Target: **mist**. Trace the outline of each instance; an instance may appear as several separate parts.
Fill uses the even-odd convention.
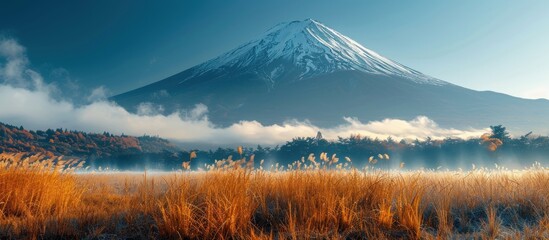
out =
[[[443,128],[426,116],[418,116],[412,120],[392,119],[364,122],[351,116],[341,116],[342,121],[339,125],[329,128],[323,128],[313,125],[305,119],[287,121],[279,124],[265,125],[257,121],[241,121],[226,127],[217,126],[208,119],[208,106],[198,103],[191,109],[183,109],[167,114],[161,114],[164,107],[143,102],[136,113],[132,113],[113,102],[107,100],[108,89],[103,85],[89,91],[86,96],[80,96],[88,101],[84,103],[67,97],[75,94],[64,93],[59,83],[45,81],[40,73],[32,69],[25,47],[12,38],[1,38],[0,45],[0,121],[14,125],[20,125],[32,130],[39,130],[60,128],[98,133],[106,132],[136,136],[147,135],[157,136],[181,143],[188,143],[213,145],[256,144],[271,145],[283,143],[296,137],[314,136],[320,131],[326,139],[335,139],[339,136],[345,137],[356,134],[373,138],[418,139],[468,138],[477,137],[486,132],[486,129],[463,129]]]

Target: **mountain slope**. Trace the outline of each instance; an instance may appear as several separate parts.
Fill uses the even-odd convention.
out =
[[[258,38],[217,57],[163,80],[111,98],[131,111],[135,111],[140,103],[149,102],[163,106],[167,113],[175,110],[192,108],[197,102],[208,105],[210,118],[215,124],[226,125],[242,120],[257,120],[265,124],[279,123],[289,119],[308,120],[320,126],[333,126],[342,122],[344,116],[356,117],[363,121],[391,118],[411,119],[419,115],[428,116],[444,126],[457,127],[485,127],[491,124],[502,123],[519,130],[543,130],[543,124],[549,120],[549,100],[526,100],[491,92],[479,92],[457,86],[429,76],[400,64],[364,47],[351,39],[315,20],[308,19],[277,25]]]
[[[0,153],[5,152],[10,152],[15,153],[19,152],[32,153],[32,154],[39,153],[46,154],[50,156],[60,156],[98,158],[104,158],[119,155],[142,154],[150,153],[175,152],[180,150],[177,147],[166,140],[161,138],[148,136],[136,137],[122,135],[118,136],[107,133],[99,134],[71,131],[61,129],[41,131],[30,131],[20,127],[11,126],[0,122]]]

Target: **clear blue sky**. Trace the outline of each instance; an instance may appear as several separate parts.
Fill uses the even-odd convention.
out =
[[[301,1],[289,0],[267,1],[134,1],[54,1],[14,1],[2,1],[0,9],[0,34],[17,39],[25,47],[34,67],[47,76],[56,69],[65,68],[73,79],[77,79],[81,87],[88,88],[104,85],[114,93],[120,93],[167,77],[214,57],[255,37],[280,22],[310,18],[316,19],[383,55],[422,72],[459,85],[479,90],[493,90],[527,98],[549,97],[549,1],[479,1],[475,0],[457,1]],[[53,81],[57,75],[50,74]]]

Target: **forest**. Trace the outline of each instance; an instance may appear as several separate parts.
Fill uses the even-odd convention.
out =
[[[530,132],[518,137],[511,137],[504,126],[499,125],[491,126],[491,132],[477,138],[467,139],[435,139],[413,140],[373,139],[366,136],[354,135],[333,140],[324,139],[320,131],[316,137],[298,137],[278,146],[243,146],[241,155],[236,148],[198,149],[186,149],[184,145],[177,145],[165,139],[152,136],[142,136],[138,137],[105,133],[100,134],[62,129],[35,131],[0,123],[0,153],[22,152],[32,154],[40,153],[50,156],[62,156],[84,160],[90,168],[104,168],[123,170],[142,170],[146,169],[163,170],[179,170],[183,161],[188,161],[192,152],[195,156],[191,162],[191,169],[201,169],[206,164],[211,164],[216,160],[226,159],[230,156],[236,158],[254,156],[258,163],[263,159],[267,167],[277,163],[283,167],[297,160],[305,159],[311,154],[318,155],[325,153],[343,158],[348,156],[358,169],[375,163],[376,168],[416,168],[435,169],[439,168],[458,169],[468,169],[476,167],[486,167],[493,168],[497,165],[512,168],[529,167],[537,163],[545,164],[549,161],[543,157],[549,155],[549,136],[536,136]]]

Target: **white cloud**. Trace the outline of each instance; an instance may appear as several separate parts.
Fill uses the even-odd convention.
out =
[[[26,80],[31,76],[27,76],[27,67],[29,62],[25,54],[25,48],[19,44],[16,40],[10,39],[0,38],[0,78],[3,82],[17,86],[28,87],[30,82]]]
[[[65,128],[90,132],[102,132],[106,131],[116,134],[140,135],[147,134],[185,142],[217,144],[275,144],[282,143],[295,137],[315,136],[318,131],[322,132],[325,138],[335,139],[339,136],[346,137],[352,134],[383,138],[390,136],[396,139],[422,139],[429,137],[436,139],[451,137],[467,138],[480,136],[486,129],[459,130],[442,128],[428,118],[420,116],[409,121],[393,119],[363,123],[353,118],[344,118],[341,125],[330,128],[320,128],[307,122],[291,121],[280,124],[264,125],[256,121],[242,121],[227,127],[219,127],[210,122],[207,116],[208,110],[206,105],[198,104],[192,109],[184,110],[168,115],[162,115],[162,107],[147,103],[141,104],[136,115],[113,103],[106,100],[106,89],[102,87],[96,88],[88,98],[92,103],[84,105],[77,105],[67,100],[60,100],[54,97],[50,86],[46,85],[38,73],[28,68],[28,62],[24,54],[24,48],[11,40],[0,41],[0,54],[8,63],[14,59],[23,59],[26,63],[18,66],[16,70],[2,66],[0,73],[1,80],[0,89],[0,122],[24,126],[30,129]],[[9,76],[15,76],[22,85],[8,80]]]
[[[31,126],[35,128],[61,127],[65,123],[69,121],[70,113],[74,108],[72,103],[54,100],[50,95],[48,91],[43,90],[32,90],[10,86],[5,84],[0,86],[0,121],[2,122],[26,126]]]
[[[21,58],[25,53],[25,48],[19,44],[16,40],[12,39],[6,39],[2,38],[1,40],[0,38],[0,55],[9,58]]]
[[[152,116],[161,114],[165,111],[164,110],[163,106],[159,105],[158,106],[153,104],[154,103],[146,102],[142,102],[144,103],[140,103],[137,107],[137,115],[144,116]]]
[[[90,103],[91,102],[99,101],[107,99],[109,91],[108,90],[105,86],[99,86],[91,91],[91,93],[88,97],[87,99]]]
[[[206,105],[199,103],[201,104],[196,104],[194,108],[190,111],[190,116],[188,116],[192,119],[197,119],[206,117],[207,113],[208,113],[208,109]]]
[[[0,120],[15,125],[22,125],[30,129],[64,128],[94,132],[101,132],[106,131],[118,134],[138,135],[148,134],[185,142],[220,144],[242,143],[255,144],[278,144],[296,137],[305,136],[314,136],[320,130],[327,139],[336,139],[338,135],[346,137],[352,134],[359,134],[366,136],[384,138],[390,136],[396,139],[410,139],[431,137],[437,139],[448,137],[470,138],[479,136],[487,130],[462,130],[441,128],[434,122],[426,117],[418,117],[410,121],[391,119],[364,123],[352,118],[345,118],[341,125],[331,128],[321,128],[306,122],[295,121],[272,125],[263,125],[256,121],[242,121],[225,128],[219,127],[210,122],[205,114],[207,110],[206,106],[199,104],[184,117],[179,113],[174,113],[166,116],[154,113],[154,106],[147,104],[148,114],[133,114],[112,102],[100,101],[78,107],[68,101],[58,101],[51,98],[46,91],[30,90],[0,84]]]
[[[0,37],[0,83],[16,87],[31,89],[50,94],[58,89],[53,85],[44,83],[42,76],[37,72],[29,68],[30,63],[26,55],[24,47],[19,44],[16,40],[3,38]]]

